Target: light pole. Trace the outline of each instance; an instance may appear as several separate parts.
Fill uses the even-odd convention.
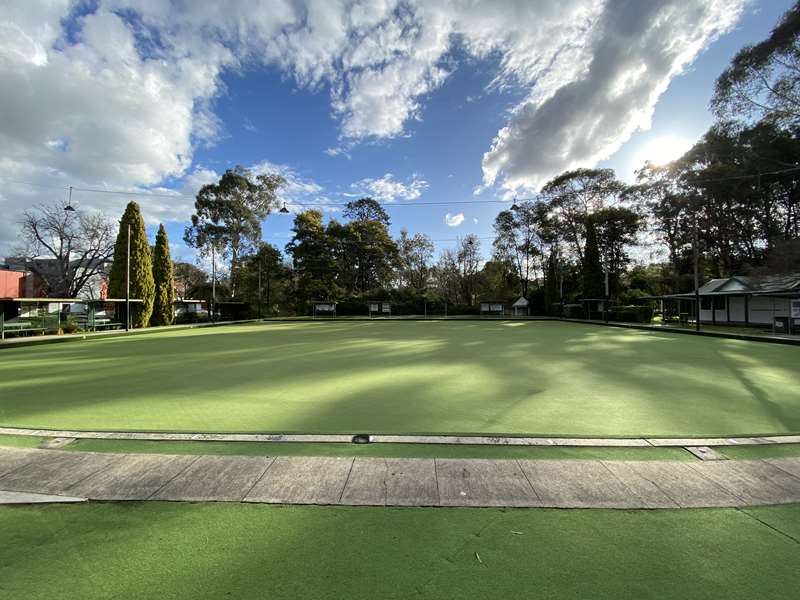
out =
[[[130,330],[131,321],[130,310],[130,245],[131,241],[130,226],[130,222],[127,225],[127,239],[126,262],[126,331]]]
[[[699,260],[698,237],[697,216],[696,209],[693,213],[693,257],[694,277],[695,299],[695,327],[696,331],[700,332],[700,306],[699,283]],[[714,307],[712,303],[712,311]]]
[[[216,291],[216,279],[215,256],[215,249],[213,241],[211,245],[212,265],[212,289],[211,312],[211,322],[215,321],[215,311],[216,299],[215,295]]]
[[[131,321],[130,310],[130,262],[131,254],[130,250],[131,240],[131,230],[130,223],[127,223],[126,259],[126,288],[125,303],[126,321],[125,328],[126,332],[130,330]],[[69,186],[68,191],[69,189],[68,204],[62,209],[66,212],[77,212],[77,209],[71,205],[71,199],[73,187]]]

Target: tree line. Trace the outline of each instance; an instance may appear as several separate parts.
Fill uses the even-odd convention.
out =
[[[557,176],[545,184],[535,198],[515,202],[496,216],[493,241],[485,256],[479,238],[469,234],[434,258],[434,243],[426,234],[402,231],[396,240],[389,234],[390,218],[381,204],[368,197],[347,204],[340,218],[327,220],[319,210],[305,210],[294,217],[293,235],[283,255],[278,248],[260,241],[258,222],[275,207],[281,178],[251,177],[242,168],[225,174],[218,184],[201,191],[185,240],[203,250],[203,236],[212,231],[222,255],[229,257],[229,293],[254,300],[254,270],[261,270],[262,292],[265,271],[272,287],[269,303],[280,305],[283,310],[304,311],[311,300],[362,301],[366,299],[425,300],[446,302],[469,310],[482,300],[510,300],[519,295],[532,299],[539,310],[549,311],[558,303],[583,298],[610,298],[626,304],[644,295],[690,291],[693,286],[693,252],[698,251],[702,279],[741,273],[759,275],[800,270],[800,50],[800,9],[797,4],[787,12],[765,41],[741,49],[717,81],[711,107],[718,120],[684,156],[665,166],[648,162],[637,171],[634,185],[626,185],[609,169],[574,169]],[[221,215],[220,205],[234,208]]]
[[[619,180],[612,169],[574,169],[554,177],[532,198],[513,202],[495,217],[492,242],[484,249],[477,236],[468,234],[435,256],[434,241],[425,234],[401,230],[397,238],[390,235],[391,219],[383,205],[368,196],[348,203],[338,218],[327,218],[316,208],[294,214],[291,241],[282,249],[261,240],[262,221],[275,211],[287,212],[278,200],[285,181],[280,175],[256,174],[238,166],[198,192],[190,225],[185,228],[184,241],[204,259],[212,258],[216,267],[213,284],[218,298],[233,298],[248,303],[252,314],[306,313],[312,300],[336,300],[356,311],[368,300],[391,300],[416,313],[421,305],[447,304],[451,311],[473,312],[480,301],[528,298],[538,312],[550,312],[578,299],[609,297],[624,305],[647,295],[690,291],[693,287],[693,253],[698,252],[702,279],[739,273],[761,275],[800,271],[800,2],[789,10],[764,42],[741,49],[717,80],[711,107],[717,120],[686,154],[666,166],[645,162],[631,186]],[[108,290],[120,296],[123,225],[132,224],[131,296],[144,298],[136,324],[165,323],[172,301],[166,289],[182,298],[212,299],[212,282],[206,271],[188,263],[170,263],[166,234],[161,226],[153,253],[149,249],[138,207],[131,203],[123,216],[114,249]],[[112,234],[107,224],[87,215],[65,227],[63,214],[52,209],[49,219],[68,233],[79,232],[65,256],[82,247],[92,258],[108,254]],[[45,240],[32,213],[28,212],[22,235],[40,251]],[[74,277],[64,289],[72,293],[82,284]],[[52,253],[65,258],[63,248]]]

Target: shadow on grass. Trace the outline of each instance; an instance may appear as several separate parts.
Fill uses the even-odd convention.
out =
[[[789,385],[800,349],[705,338],[680,338],[652,332],[614,330],[573,324],[527,322],[511,328],[500,322],[349,322],[258,324],[229,330],[185,330],[150,336],[98,340],[87,344],[15,349],[0,366],[0,424],[38,427],[230,431],[431,432],[535,433],[554,435],[722,435],[800,431],[800,390]],[[734,363],[744,355],[752,366],[745,371]]]

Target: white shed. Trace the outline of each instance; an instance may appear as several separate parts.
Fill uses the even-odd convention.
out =
[[[516,316],[525,315],[529,315],[529,301],[523,297],[519,297],[512,305],[513,315]]]

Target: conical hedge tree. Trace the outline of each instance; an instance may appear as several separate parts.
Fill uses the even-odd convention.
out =
[[[583,266],[583,294],[584,298],[598,299],[605,297],[605,277],[600,257],[596,227],[593,219],[587,219],[586,228],[586,237]]]
[[[153,311],[151,318],[151,325],[172,325],[174,318],[174,310],[173,306],[174,296],[173,267],[171,259],[167,234],[162,223],[158,231],[153,256],[153,276],[155,288]]]
[[[131,325],[136,328],[147,327],[153,308],[155,286],[153,278],[151,251],[146,235],[144,222],[138,204],[132,201],[128,204],[120,222],[120,227],[114,249],[112,268],[109,275],[108,296],[115,298],[125,298],[126,286],[126,260],[128,240],[128,225],[130,225],[130,299],[142,299],[141,303],[131,303]]]

